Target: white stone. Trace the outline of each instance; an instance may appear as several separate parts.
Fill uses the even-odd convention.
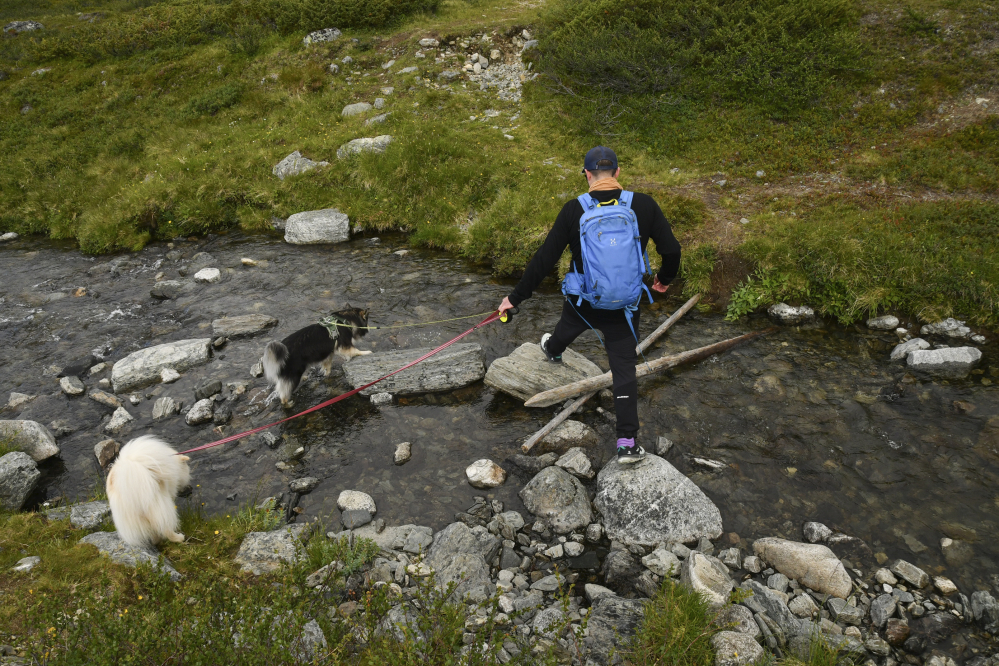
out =
[[[20,236],[15,232],[8,232],[0,235],[0,242],[7,242],[15,240]]]
[[[878,583],[883,584],[891,585],[893,586],[897,584],[897,579],[893,573],[887,568],[880,568],[875,574],[875,579]]]
[[[163,368],[160,372],[160,379],[162,383],[172,383],[180,379],[181,374],[172,368]]]
[[[7,406],[10,409],[17,409],[35,399],[37,396],[15,392],[11,392]]]
[[[214,401],[210,398],[205,398],[196,402],[191,408],[186,415],[185,420],[188,425],[194,426],[203,424],[211,421],[213,417],[213,411]]]
[[[899,325],[899,319],[891,314],[868,319],[866,323],[868,328],[876,330],[891,330],[897,328]]]
[[[587,583],[584,586],[584,593],[587,599],[592,602],[601,597],[608,596],[616,596],[615,592],[603,586],[597,584]]]
[[[642,563],[651,571],[659,576],[678,575],[680,571],[680,560],[676,555],[664,548],[659,548],[652,553],[642,558]]]
[[[370,398],[371,404],[377,406],[392,404],[393,400],[393,396],[391,393],[383,392],[371,394]]]
[[[558,559],[563,557],[564,553],[563,544],[557,544],[552,547],[545,550],[544,553],[548,558],[553,559]]]
[[[345,106],[342,111],[342,116],[347,117],[358,115],[369,111],[373,108],[371,104],[364,102],[360,102]]]
[[[591,462],[581,447],[572,447],[556,461],[555,465],[559,466],[577,477],[589,479],[593,477],[596,473],[592,466]]]
[[[303,156],[297,150],[287,156],[272,168],[272,173],[281,180],[289,176],[299,175],[317,167],[328,166],[328,161],[316,162]]]
[[[335,28],[328,28],[310,32],[303,40],[303,45],[307,46],[311,44],[329,42],[334,41],[342,35],[341,31]]]
[[[806,540],[810,543],[816,543],[824,541],[833,534],[832,530],[822,523],[814,522],[806,522],[803,527],[803,533]]]
[[[337,209],[333,208],[311,211],[301,212],[290,216],[286,223],[284,240],[288,243],[302,245],[306,244],[339,243],[349,240],[349,217]]]
[[[337,157],[341,159],[364,152],[369,152],[379,154],[385,152],[394,138],[390,135],[380,135],[372,138],[360,138],[352,140],[341,146],[337,151]]]
[[[210,267],[199,270],[194,276],[194,281],[201,283],[218,283],[221,279],[221,271],[217,268]]]
[[[584,552],[585,548],[583,544],[573,541],[567,541],[563,546],[564,552],[567,557],[578,557]]]
[[[407,462],[411,459],[411,442],[403,442],[398,444],[393,456],[394,464],[401,465]]]
[[[713,540],[722,534],[722,522],[719,510],[696,485],[662,458],[649,454],[644,461],[622,466],[614,460],[609,461],[598,474],[597,492],[594,504],[603,517],[603,524],[609,538],[630,545],[653,546],[660,543],[682,543],[697,540],[703,536]]]
[[[481,459],[468,466],[465,471],[468,483],[474,487],[483,489],[492,488],[502,485],[506,478],[506,472],[499,465],[488,459]]]
[[[756,640],[748,634],[731,631],[720,631],[710,639],[715,652],[714,666],[747,666],[755,663],[764,657],[764,650]]]
[[[728,597],[734,586],[726,567],[714,558],[695,551],[683,563],[680,569],[680,577],[681,583],[690,589],[701,594],[710,605],[717,607],[721,606],[728,602]]]
[[[943,595],[946,596],[957,592],[957,586],[949,579],[942,576],[937,576],[933,578],[934,587]]]
[[[134,420],[134,419],[124,407],[118,407],[112,415],[111,419],[104,429],[108,433],[114,434],[119,432],[129,423]]]
[[[184,340],[155,346],[137,351],[114,364],[112,371],[111,380],[115,393],[123,393],[143,387],[159,379],[161,371],[168,368],[178,371],[186,370],[209,361],[210,338]]]
[[[782,324],[787,324],[791,325],[813,320],[815,316],[814,310],[807,306],[791,306],[785,303],[779,303],[773,305],[768,308],[768,313],[770,317]]]
[[[817,544],[807,544],[770,537],[756,540],[753,545],[755,553],[784,575],[814,590],[844,599],[852,592],[852,582],[842,563],[828,547]]]
[[[375,515],[377,510],[375,503],[371,496],[364,492],[352,490],[344,490],[339,495],[337,501],[338,508],[342,511],[357,509],[367,510],[371,515]]]
[[[918,350],[922,350],[929,349],[931,345],[926,341],[920,338],[913,338],[898,345],[893,349],[890,355],[890,360],[905,360],[910,352]]]
[[[60,453],[60,449],[51,431],[41,424],[30,420],[0,420],[0,439],[9,440],[7,444],[31,457],[33,461],[40,462]]]
[[[60,379],[60,387],[65,394],[72,396],[82,395],[85,391],[85,387],[81,381],[76,377],[71,377],[67,376]]]
[[[945,348],[929,350],[919,350],[910,352],[907,357],[907,365],[911,369],[943,377],[959,378],[967,375],[970,371],[981,359],[982,353],[979,349],[972,347],[961,347],[957,348]]]
[[[28,572],[41,562],[41,558],[38,556],[31,556],[20,559],[10,571],[24,573]]]
[[[788,606],[792,613],[798,617],[803,618],[810,618],[818,614],[820,610],[809,594],[802,594],[789,601]]]
[[[965,321],[960,321],[953,318],[949,318],[942,321],[922,326],[920,330],[920,335],[940,335],[953,338],[965,339],[971,336],[971,329],[964,325]]]
[[[432,48],[438,46],[439,43],[437,39],[431,38],[424,38],[419,40],[419,46],[426,48]]]

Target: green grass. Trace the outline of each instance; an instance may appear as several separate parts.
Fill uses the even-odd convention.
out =
[[[708,603],[702,595],[666,578],[657,594],[648,601],[643,621],[630,647],[623,655],[633,663],[654,666],[702,666],[714,663],[714,653],[711,644],[711,637],[723,628],[713,622],[714,615]]]
[[[854,257],[804,220],[842,231],[852,218],[895,219],[898,206],[890,196],[872,201],[859,194],[867,181],[903,191],[923,189],[971,207],[995,194],[999,173],[999,128],[981,106],[970,110],[975,92],[999,86],[999,52],[985,48],[999,28],[997,10],[984,0],[915,0],[900,7],[882,0],[809,0],[641,2],[552,0],[540,8],[501,8],[465,0],[415,0],[403,3],[284,0],[47,0],[24,10],[9,0],[0,3],[0,16],[43,19],[47,29],[0,42],[0,110],[7,120],[0,134],[0,229],[75,240],[86,253],[134,250],[151,241],[231,229],[268,230],[271,217],[335,205],[366,230],[407,230],[414,245],[439,248],[491,265],[498,275],[517,275],[539,246],[562,203],[584,189],[576,166],[585,149],[599,142],[615,146],[624,166],[623,183],[657,197],[685,248],[681,270],[684,293],[711,292],[715,263],[747,240],[742,228],[726,231],[728,223],[747,215],[750,244],[738,250],[757,269],[753,288],[739,291],[729,314],[738,315],[778,297],[799,297],[845,321],[864,316],[865,309],[897,307],[928,316],[944,309],[987,326],[996,321],[988,286],[961,286],[959,269],[916,286],[901,279],[924,250],[906,247],[893,224],[871,223],[862,235],[873,249]],[[416,65],[425,79],[463,62],[414,58],[421,36],[460,40],[495,31],[500,42],[527,25],[542,41],[529,60],[542,77],[526,84],[520,106],[460,85],[426,86],[412,76],[381,75],[379,64]],[[841,188],[792,200],[800,233],[792,253],[817,258],[799,268],[777,257],[795,220],[777,224],[767,184],[786,189],[803,175],[834,172],[847,180]],[[338,114],[345,104],[379,97],[382,85],[393,85],[387,122],[374,128]],[[336,160],[336,148],[354,138],[384,133],[395,137],[387,153]],[[333,165],[279,182],[271,167],[293,150]],[[937,215],[932,225],[936,239],[979,237],[960,216]],[[946,244],[952,265],[990,275],[972,243]],[[302,46],[305,31],[333,24],[348,32],[335,43]],[[327,68],[347,55],[354,58],[353,86]],[[856,277],[856,287],[837,283],[835,261],[843,259]],[[75,13],[100,10],[106,16],[92,23],[79,21]],[[730,181],[724,192],[704,183],[721,177]],[[500,110],[502,116],[481,122],[486,109]],[[839,221],[834,210],[854,211]]]

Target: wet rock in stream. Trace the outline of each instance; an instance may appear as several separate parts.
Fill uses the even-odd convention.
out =
[[[161,371],[168,368],[179,372],[209,362],[211,338],[184,340],[158,345],[132,353],[114,364],[111,379],[115,393],[122,393],[143,387],[154,382],[159,378]]]
[[[498,358],[492,362],[484,378],[485,384],[525,401],[537,393],[555,388],[583,379],[603,374],[599,367],[577,352],[567,349],[563,354],[563,362],[559,364],[549,363],[537,343],[524,343],[515,349],[509,356]]]
[[[485,374],[484,355],[480,344],[459,342],[421,363],[362,391],[363,396],[386,391],[396,395],[408,395],[438,391],[447,391],[466,386],[483,378]],[[432,348],[418,348],[376,353],[357,358],[343,366],[347,380],[356,389],[425,355]]]
[[[0,420],[0,438],[7,441],[8,446],[26,453],[36,462],[41,462],[60,453],[60,449],[56,442],[55,438],[49,429],[39,423],[29,420]]]

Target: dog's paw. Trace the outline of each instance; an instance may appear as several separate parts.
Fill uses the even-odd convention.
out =
[[[294,407],[295,403],[294,401],[290,401],[286,402],[282,401],[282,407],[285,409],[290,409]]]
[[[361,351],[360,350],[356,353],[359,355],[368,355],[373,353],[371,350]]]
[[[168,540],[172,542],[179,543],[183,543],[185,540],[185,535],[181,533],[175,533],[168,536]]]

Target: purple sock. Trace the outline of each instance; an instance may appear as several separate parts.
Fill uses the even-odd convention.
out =
[[[617,441],[617,448],[631,448],[635,446],[635,442],[634,438],[619,438]]]

